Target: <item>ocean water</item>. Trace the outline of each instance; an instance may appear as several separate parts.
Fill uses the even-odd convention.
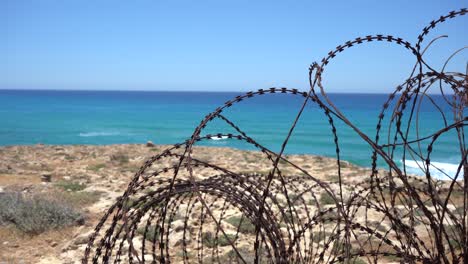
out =
[[[157,144],[172,144],[182,142],[190,137],[195,128],[206,115],[242,92],[165,92],[123,91],[78,91],[0,90],[0,145],[61,144],[94,144],[145,143],[150,140]],[[278,152],[304,99],[302,96],[287,94],[267,94],[244,100],[225,110],[222,114],[250,136],[266,147]],[[307,106],[285,150],[285,154],[315,154],[336,157],[334,140],[329,122],[321,109],[311,101]],[[330,98],[349,119],[374,141],[378,116],[388,95],[380,94],[331,94]],[[453,130],[441,135],[434,145],[434,150],[430,157],[438,168],[431,168],[431,174],[441,178],[455,176],[461,158],[457,136]],[[337,128],[341,158],[362,166],[370,167],[371,149],[357,133],[335,117],[333,122]],[[425,99],[418,110],[418,124],[420,138],[430,134],[445,126],[441,113]],[[398,146],[394,159],[401,164],[402,159],[408,160],[406,168],[408,172],[421,174],[421,159]],[[246,149],[255,149],[252,145],[235,139],[205,140],[198,144]],[[203,130],[202,135],[218,133],[238,133],[221,120],[216,118]],[[447,123],[453,123],[453,113],[441,96],[432,94],[431,98],[438,103],[447,118]],[[390,113],[388,113],[382,126],[381,142],[385,142],[389,134],[393,136],[394,130],[389,124]],[[414,148],[420,147],[423,155],[427,155],[427,140],[419,145],[413,144]],[[415,138],[415,123],[409,127],[411,140]],[[385,167],[385,163],[379,158],[379,166]]]

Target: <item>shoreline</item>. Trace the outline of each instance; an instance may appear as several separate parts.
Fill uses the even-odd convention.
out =
[[[104,213],[124,191],[142,165],[149,158],[160,153],[170,145],[123,144],[101,145],[56,145],[37,144],[29,145],[0,146],[0,193],[19,193],[26,196],[44,195],[61,199],[65,197],[74,201],[78,200],[76,207],[82,211],[86,219],[83,225],[67,227],[49,231],[33,236],[23,234],[9,225],[0,225],[0,260],[21,261],[28,263],[78,263],[84,251],[88,236]],[[260,151],[250,151],[224,147],[196,146],[193,150],[193,157],[242,174],[267,174],[272,166]],[[312,155],[288,155],[287,158],[321,180],[333,182],[338,180],[336,172],[336,159]],[[350,184],[359,182],[370,170],[343,161],[343,176]],[[280,167],[285,176],[301,175],[299,171],[292,169],[280,161]],[[171,166],[175,160],[161,160],[153,166],[155,170]],[[181,171],[180,178],[187,174]],[[51,178],[48,182],[44,182],[44,178]]]
[[[101,145],[54,145],[37,144],[31,145],[0,146],[0,194],[17,193],[26,196],[44,195],[56,199],[70,200],[84,216],[84,224],[50,230],[34,236],[23,234],[10,225],[0,225],[0,260],[21,261],[28,263],[78,263],[86,247],[87,239],[103,214],[127,188],[137,172],[148,158],[160,153],[170,145],[123,144]],[[192,157],[200,161],[209,163],[240,174],[257,176],[268,174],[271,168],[271,162],[259,151],[240,150],[226,147],[194,146]],[[322,156],[301,154],[303,155],[287,155],[287,159],[302,168],[315,178],[325,182],[334,190],[338,190],[338,176],[336,159]],[[361,167],[345,161],[341,161],[342,182],[346,187],[345,195],[353,192],[353,188],[361,185],[371,173],[370,169]],[[305,174],[280,160],[279,167],[284,177],[293,180],[298,179],[309,184],[315,184]],[[178,159],[173,156],[153,163],[151,169],[156,171],[173,166]],[[196,170],[198,179],[220,174],[218,172],[201,168]],[[181,170],[178,177],[187,178],[187,171]],[[181,148],[173,152],[181,154],[184,149]],[[386,171],[379,171],[379,176],[385,176]],[[411,179],[417,185],[417,180]]]
[[[123,146],[144,146],[148,147],[147,143],[151,145],[155,148],[165,149],[174,145],[168,144],[156,144],[149,141],[146,143],[126,143],[104,144],[48,144],[42,143],[30,144],[0,145],[0,150],[5,149],[19,147],[29,148],[46,147],[55,148],[53,147],[74,148],[78,147],[95,148],[100,148],[115,147],[120,148]],[[425,162],[412,160],[407,160],[406,165],[407,175],[419,177],[426,177],[424,173],[421,172],[420,167]],[[438,168],[444,170],[449,175],[455,175],[459,165],[454,163],[431,161],[431,164],[438,166]],[[261,153],[261,150],[253,149],[255,150],[237,148],[234,146],[221,146],[199,145],[195,145],[194,148],[230,149],[243,152],[256,152]],[[331,156],[307,153],[287,153],[283,156],[302,156],[319,157],[336,160],[335,156]],[[449,180],[448,178],[435,168],[431,168],[431,177],[435,179],[444,181]],[[347,163],[360,168],[370,170],[371,166],[364,166],[345,159],[341,159],[342,162]],[[387,171],[388,169],[379,165],[376,169]],[[396,163],[401,164],[401,160]]]

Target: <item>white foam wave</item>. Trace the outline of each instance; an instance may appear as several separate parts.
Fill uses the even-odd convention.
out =
[[[450,180],[449,177],[454,178],[457,172],[459,165],[457,164],[438,162],[431,162],[429,167],[429,171],[431,176],[437,179],[444,180]],[[406,166],[406,170],[408,174],[425,175],[425,171],[426,166],[425,162],[421,161],[407,160],[405,162]],[[457,179],[459,180],[463,178],[462,170],[459,174]]]
[[[215,136],[210,137],[211,140],[221,140],[226,139],[229,137],[227,136],[223,136],[219,137]]]
[[[118,132],[87,132],[85,133],[79,133],[79,136],[82,137],[91,137],[108,136],[113,136],[121,134]]]

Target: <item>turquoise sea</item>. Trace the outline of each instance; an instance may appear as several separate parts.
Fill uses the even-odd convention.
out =
[[[244,93],[240,92],[189,92],[121,91],[69,91],[25,90],[0,90],[0,145],[61,144],[94,144],[145,143],[150,140],[157,144],[170,144],[182,142],[191,136],[195,128],[206,115],[228,100]],[[223,111],[223,115],[230,119],[251,137],[272,150],[278,151],[304,99],[302,96],[286,94],[268,94],[247,99]],[[310,101],[300,120],[286,149],[286,154],[314,154],[335,157],[335,147],[329,123],[322,110]],[[372,139],[375,139],[375,129],[382,106],[389,96],[382,94],[331,94],[330,97],[346,116]],[[335,119],[338,132],[341,158],[363,166],[370,167],[371,149],[355,132],[340,121]],[[431,161],[436,162],[448,175],[454,175],[460,160],[459,147],[455,133],[449,132],[440,137],[434,147],[434,152],[431,156]],[[437,109],[424,101],[418,114],[420,137],[427,135],[445,126]],[[255,149],[250,144],[234,139],[213,140],[199,142],[204,145]],[[205,128],[202,135],[217,133],[236,133],[225,122],[216,119]],[[449,123],[453,122],[453,113],[439,94],[430,97],[442,106],[442,111],[446,113]],[[407,154],[405,159],[410,161],[407,168],[410,172],[418,173],[418,158]],[[382,140],[387,140],[389,113],[383,126]],[[403,158],[403,148],[399,148],[395,158],[399,163]],[[434,175],[445,176],[434,170]],[[425,147],[424,142],[421,146],[424,154]],[[385,165],[379,160],[380,167]],[[409,131],[415,130],[413,125]]]

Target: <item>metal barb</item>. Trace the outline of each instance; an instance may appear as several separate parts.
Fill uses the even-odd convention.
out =
[[[269,88],[243,94],[228,101],[203,119],[190,138],[165,150],[147,160],[134,177],[123,194],[108,210],[95,228],[84,254],[82,263],[307,263],[374,263],[389,262],[412,263],[464,263],[468,258],[468,163],[464,132],[468,120],[464,113],[468,101],[467,72],[451,72],[437,71],[424,60],[424,52],[436,38],[425,49],[421,47],[429,33],[440,24],[465,15],[468,10],[462,9],[447,14],[429,23],[417,38],[415,46],[401,38],[382,34],[359,37],[339,45],[318,63],[311,64],[309,71],[310,90],[306,92],[287,88]],[[346,117],[327,95],[322,82],[322,74],[331,61],[349,48],[367,44],[374,41],[392,43],[410,51],[416,63],[408,79],[396,88],[384,103],[377,120],[375,135],[368,135]],[[223,114],[228,108],[237,107],[239,102],[273,94],[305,98],[279,154],[263,146]],[[307,103],[314,105],[322,111],[330,126],[336,148],[336,179],[327,180],[317,177],[308,169],[300,167],[282,153]],[[244,141],[261,152],[252,163],[262,160],[271,165],[269,172],[261,173],[240,172],[219,163],[197,157],[195,144],[212,138]],[[343,174],[349,164],[340,160],[340,146],[336,122],[343,122],[357,133],[373,149],[369,156],[372,166],[369,170],[361,170],[360,182],[351,181]],[[431,171],[440,170],[431,160],[435,151],[434,147],[442,136],[451,136],[459,144],[460,160],[456,175],[445,175],[451,180],[441,181],[432,178]],[[444,125],[429,135],[422,134],[419,122],[422,99],[439,109]],[[204,128],[213,120],[221,120],[237,133],[219,133],[203,135]],[[428,92],[431,87],[438,88],[453,111],[453,118],[448,116]],[[406,161],[416,159],[425,177],[410,176],[406,171]],[[386,164],[386,171],[377,167],[379,158]],[[416,136],[409,133],[416,126]],[[388,136],[381,135],[388,128]]]

